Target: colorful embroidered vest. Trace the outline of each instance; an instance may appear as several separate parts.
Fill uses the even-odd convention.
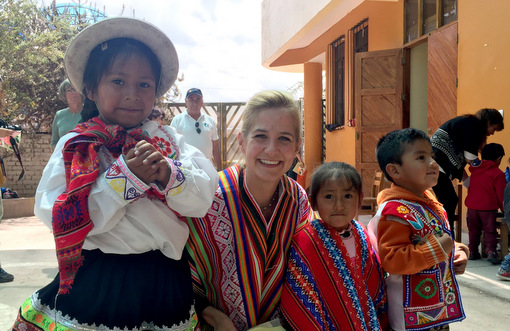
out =
[[[457,282],[454,273],[453,267],[454,251],[452,251],[448,261],[441,262],[428,269],[412,275],[402,275],[403,307],[406,330],[421,330],[448,324],[455,321],[459,321],[465,318]],[[429,233],[436,232],[439,236],[443,231],[452,236],[446,218],[437,216],[432,210],[421,204],[404,200],[390,200],[382,206],[382,214],[388,216],[392,215],[406,221],[412,229],[412,243],[418,243]]]

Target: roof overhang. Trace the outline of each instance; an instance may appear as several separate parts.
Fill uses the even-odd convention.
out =
[[[303,64],[309,62],[325,63],[325,50],[320,51],[309,49],[310,45],[355,9],[365,2],[396,2],[400,0],[336,0],[319,2],[318,7],[310,8],[299,0],[294,0],[292,8],[286,7],[285,1],[277,0],[264,0],[262,6],[262,66],[273,70],[291,72],[303,72]],[[298,11],[312,11],[311,14]],[[289,20],[288,16],[295,16]],[[308,3],[311,0],[302,0]]]

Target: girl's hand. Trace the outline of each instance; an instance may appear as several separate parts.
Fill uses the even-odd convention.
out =
[[[156,183],[163,187],[167,185],[169,180],[171,171],[165,158],[154,146],[144,140],[141,140],[125,155],[126,163],[130,170],[140,179],[146,184]]]

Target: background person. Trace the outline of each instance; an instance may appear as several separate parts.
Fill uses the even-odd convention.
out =
[[[496,143],[491,143],[484,146],[481,153],[482,160],[474,160],[469,167],[470,175],[471,173],[465,204],[468,209],[467,213],[469,241],[469,260],[475,260],[480,259],[481,255],[478,248],[480,243],[480,238],[483,231],[485,242],[485,248],[487,256],[487,261],[493,264],[499,264],[501,261],[496,250],[498,240],[497,237],[497,215],[498,209],[504,212],[504,192],[506,184],[505,173],[499,169],[502,158],[505,154],[503,146]]]
[[[70,83],[69,79],[65,79],[59,86],[58,95],[60,99],[68,104],[69,107],[59,110],[56,114],[52,124],[52,135],[51,146],[55,147],[59,139],[75,127],[82,120],[81,113],[83,105],[83,98],[79,91],[76,91],[74,87]]]
[[[10,282],[14,280],[14,276],[11,274],[7,272],[1,267],[1,262],[0,265],[0,283]],[[0,138],[8,137],[14,134],[14,131],[9,129],[1,128],[0,129]],[[2,187],[5,182],[6,179],[2,169],[0,169],[0,187]],[[3,203],[2,194],[0,190],[0,220],[2,219],[3,215]]]
[[[217,170],[222,170],[222,164],[220,144],[216,123],[212,117],[206,114],[202,113],[203,97],[201,90],[197,88],[192,88],[187,91],[185,101],[187,107],[186,112],[176,115],[173,119],[170,125],[175,128],[178,133],[184,135],[187,143],[193,145],[204,153],[206,157],[212,160]]]
[[[504,191],[504,216],[505,220],[504,220],[507,224],[509,231],[508,235],[510,236],[510,179],[506,185]],[[498,270],[497,275],[501,280],[510,281],[510,252],[504,258],[499,269]],[[510,163],[510,159],[508,159],[507,162]]]
[[[266,322],[279,324],[278,307],[287,265],[287,255],[293,234],[313,217],[304,189],[285,175],[301,145],[301,122],[299,108],[290,93],[277,91],[263,91],[252,97],[248,102],[242,117],[243,123],[238,139],[245,161],[221,171],[219,184],[211,207],[204,218],[189,218],[190,234],[188,249],[194,263],[192,273],[196,298],[196,309],[202,327],[212,327],[218,330],[245,330]]]
[[[432,188],[438,200],[442,203],[446,211],[452,232],[454,234],[455,211],[458,201],[458,197],[455,188],[451,180],[456,179],[463,181],[469,178],[465,169],[466,164],[471,164],[474,160],[478,158],[478,154],[485,143],[488,136],[493,135],[496,131],[500,131],[504,129],[503,117],[498,110],[490,108],[485,108],[476,112],[476,115],[462,115],[449,120],[440,126],[440,127],[430,138],[435,155],[436,160],[440,170],[438,183]]]

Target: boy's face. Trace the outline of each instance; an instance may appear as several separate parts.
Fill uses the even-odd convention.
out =
[[[437,184],[439,173],[439,169],[438,165],[434,159],[434,155],[431,144],[427,140],[419,139],[407,145],[402,156],[402,165],[394,164],[387,165],[387,170],[393,179],[396,185],[400,186],[421,197],[424,197],[424,192]]]

